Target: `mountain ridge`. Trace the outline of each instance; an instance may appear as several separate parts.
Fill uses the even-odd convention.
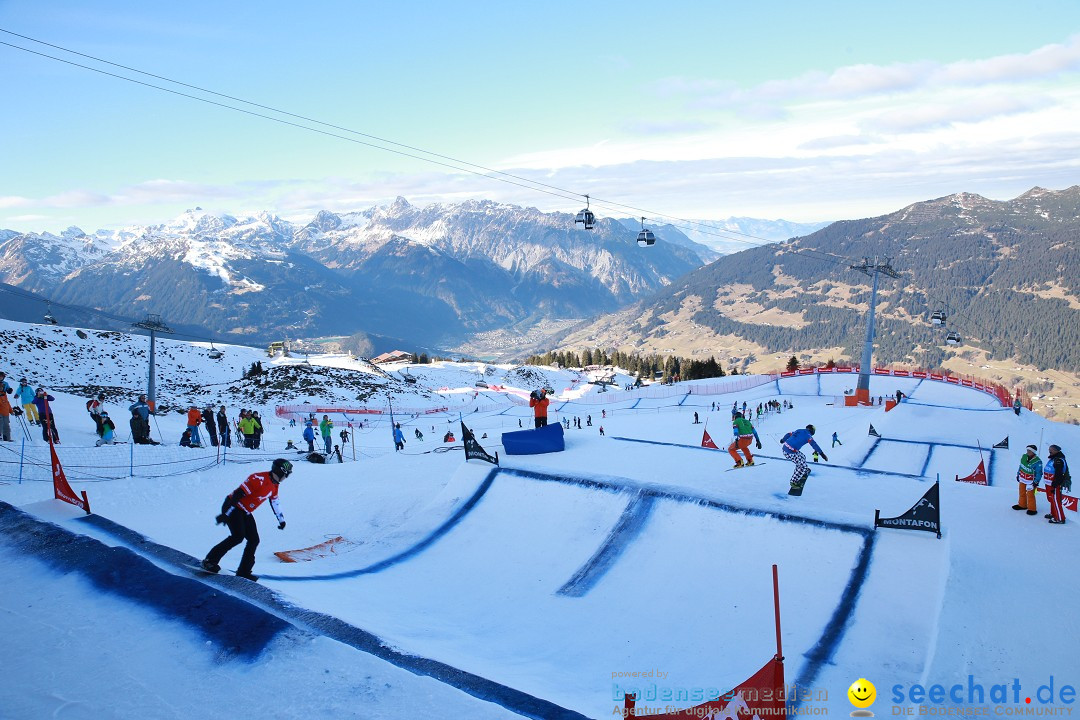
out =
[[[363,331],[373,335],[411,338],[414,346],[435,346],[473,332],[492,330],[540,316],[579,317],[616,309],[663,286],[715,256],[714,252],[665,225],[657,247],[640,250],[632,234],[612,219],[601,220],[592,232],[575,227],[573,216],[481,200],[416,208],[400,197],[388,206],[340,214],[322,210],[306,223],[292,223],[266,211],[243,217],[192,209],[169,222],[88,234],[74,227],[59,235],[5,231],[0,242],[0,281],[68,303],[128,315],[156,312],[178,323],[203,326],[212,334],[252,335],[256,341],[284,333],[293,336],[341,335]]]

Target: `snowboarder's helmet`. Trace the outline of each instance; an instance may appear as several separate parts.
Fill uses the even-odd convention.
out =
[[[273,461],[271,473],[282,479],[288,478],[292,471],[292,463],[286,459],[278,458]]]
[[[810,424],[809,423],[806,427],[806,428],[810,433],[812,435],[816,433],[816,429],[814,425]]]
[[[104,393],[99,393],[97,397],[98,400],[104,400],[105,398],[105,397]]]
[[[734,418],[739,419],[743,418],[743,414],[740,412],[736,412],[733,416]]]

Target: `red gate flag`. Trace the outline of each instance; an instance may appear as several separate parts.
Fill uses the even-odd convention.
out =
[[[974,472],[968,476],[962,478],[956,475],[956,481],[964,482],[981,485],[988,485],[984,462],[980,459],[980,463]]]
[[[783,661],[774,656],[753,676],[732,690],[709,702],[679,711],[665,714],[656,714],[649,706],[637,707],[635,698],[629,695],[624,696],[623,717],[647,716],[656,720],[674,720],[710,718],[775,718],[786,719],[786,703]]]
[[[1078,507],[1078,497],[1067,495],[1062,492],[1061,497],[1062,505],[1064,509],[1074,512],[1080,511],[1080,507]],[[1036,492],[1045,492],[1044,488],[1036,488]]]
[[[700,446],[713,449],[719,449],[709,434],[707,430],[703,430],[703,437]]]
[[[776,639],[776,654],[753,676],[729,692],[702,704],[674,712],[659,715],[659,709],[646,706],[638,708],[636,695],[624,694],[623,717],[647,716],[664,720],[673,720],[711,718],[734,720],[768,718],[787,718],[787,705],[781,637],[778,569],[775,563],[772,568],[774,611]],[[651,700],[647,695],[645,702]]]
[[[76,494],[69,484],[59,460],[53,444],[50,440],[50,447],[55,499],[63,501],[81,508],[90,515],[89,501],[84,490],[81,494],[81,499]]]

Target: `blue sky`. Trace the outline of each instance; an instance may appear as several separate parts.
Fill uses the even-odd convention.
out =
[[[155,3],[0,0],[0,28],[109,61],[567,189],[677,217],[720,218],[736,215],[808,221],[876,216],[918,201],[965,190],[1004,200],[1037,185],[1058,189],[1078,183],[1080,166],[1080,2],[867,2],[676,3],[670,8],[654,2],[535,3],[217,2]],[[572,213],[582,201],[522,188],[156,91],[0,45],[0,228],[56,231],[75,224],[86,230],[165,221],[191,206],[241,213],[265,210],[296,220],[322,210],[362,210],[402,195],[415,204],[483,198]],[[184,89],[1,33],[1,41],[180,90]],[[600,203],[598,215],[639,215]]]

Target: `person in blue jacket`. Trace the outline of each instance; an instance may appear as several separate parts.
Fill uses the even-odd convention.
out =
[[[35,392],[28,382],[27,378],[22,378],[15,392],[19,405],[20,403],[26,416],[26,420],[32,425],[36,425],[40,424],[40,420],[36,406],[34,402],[35,396]]]
[[[312,423],[309,421],[305,423],[303,435],[304,440],[308,443],[308,452],[314,452],[315,432]]]
[[[400,422],[394,425],[393,435],[395,446],[395,450],[399,451],[404,449],[405,440],[401,429]]]
[[[828,459],[826,454],[813,439],[816,429],[811,423],[804,428],[787,433],[781,440],[782,450],[785,457],[795,463],[795,470],[791,479],[790,483],[793,488],[802,488],[810,472],[806,462],[806,458],[799,449],[808,443],[827,463]]]

